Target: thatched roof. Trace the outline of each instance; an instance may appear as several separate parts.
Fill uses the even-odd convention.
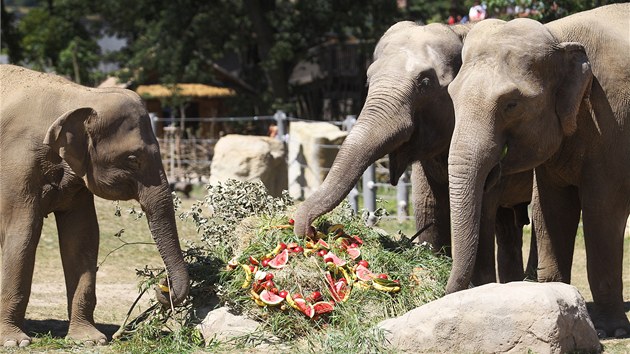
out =
[[[99,88],[109,88],[113,87],[122,88],[127,88],[129,87],[129,83],[124,83],[120,82],[118,78],[112,76],[108,76],[107,79],[97,86]]]
[[[205,98],[226,97],[235,96],[235,91],[228,88],[217,87],[200,84],[178,84],[173,88],[168,87],[161,85],[141,85],[137,87],[136,91],[142,98],[164,98],[173,96],[175,94],[174,90],[177,90],[177,94],[180,96],[189,97],[201,97]]]

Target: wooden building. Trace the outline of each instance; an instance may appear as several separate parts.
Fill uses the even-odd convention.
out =
[[[211,122],[200,122],[197,118],[204,118],[221,117],[228,114],[228,107],[225,100],[236,95],[235,91],[229,88],[219,87],[193,83],[183,83],[170,86],[160,85],[139,85],[135,91],[144,99],[148,111],[158,117],[166,120],[160,119],[155,127],[157,137],[163,137],[165,126],[174,125],[181,128],[181,134],[188,137],[193,136],[197,138],[218,138],[218,126]]]

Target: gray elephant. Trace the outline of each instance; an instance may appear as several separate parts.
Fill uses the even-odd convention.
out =
[[[592,317],[600,335],[624,336],[630,334],[630,324],[624,312],[622,290],[622,274],[624,229],[630,212],[630,44],[629,29],[630,3],[605,6],[542,25],[534,20],[518,19],[508,22],[489,20],[481,22],[471,30],[464,45],[462,67],[449,89],[455,107],[456,121],[449,156],[449,180],[453,233],[453,269],[447,285],[448,293],[469,287],[481,219],[483,196],[489,176],[500,174],[504,176],[535,168],[533,218],[538,244],[538,277],[540,281],[560,281],[569,283],[577,226],[582,216],[588,264],[588,278],[595,305]]]
[[[99,228],[93,201],[94,195],[111,200],[138,200],[147,217],[150,229],[167,269],[171,285],[169,294],[158,292],[158,300],[165,304],[178,304],[188,295],[189,277],[179,244],[170,189],[162,165],[157,141],[153,133],[148,115],[139,97],[133,91],[118,89],[96,89],[80,86],[57,76],[37,72],[11,65],[1,65],[0,70],[0,164],[0,244],[2,251],[2,282],[0,312],[0,342],[5,346],[28,346],[31,341],[22,328],[30,293],[36,250],[44,219],[50,212],[55,214],[66,284],[69,321],[68,338],[100,344],[106,343],[106,337],[95,328],[93,314],[96,303],[95,286],[99,237]]]
[[[367,72],[369,87],[368,97],[357,122],[343,144],[322,186],[299,206],[295,214],[295,233],[300,236],[309,234],[312,221],[337,206],[354,186],[367,166],[389,153],[390,181],[394,185],[409,164],[413,164],[412,175],[417,228],[434,225],[420,235],[422,241],[427,241],[437,250],[450,246],[450,221],[448,191],[447,155],[454,122],[453,105],[446,89],[460,68],[462,41],[470,27],[462,25],[450,26],[439,24],[420,26],[410,22],[401,22],[394,25],[383,35],[375,49],[374,60]],[[518,193],[508,190],[513,187],[522,188],[521,184],[507,184],[501,181],[487,204],[488,212],[487,232],[479,248],[475,283],[479,284],[496,281],[494,250],[495,219],[499,205],[509,206],[511,211],[503,214],[506,218],[500,221],[505,227],[497,228],[498,233],[507,230],[502,235],[521,238],[522,225],[518,225],[512,206],[531,200],[531,174],[524,173],[530,185]],[[502,281],[523,279],[522,257],[516,258],[511,256],[499,258],[510,265],[499,267],[505,270]],[[518,243],[518,252],[507,252],[513,255],[522,252]],[[516,203],[513,199],[517,194],[520,199]],[[502,247],[508,242],[498,242]],[[497,192],[505,187],[505,193]]]

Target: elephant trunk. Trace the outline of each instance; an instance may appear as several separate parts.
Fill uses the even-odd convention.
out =
[[[407,92],[412,87],[407,87],[399,82],[393,82],[383,87],[379,83],[378,88],[370,90],[364,107],[355,125],[343,143],[327,176],[321,186],[299,206],[294,216],[295,222],[295,234],[301,236],[310,235],[311,231],[310,226],[314,219],[334,209],[348,194],[355,185],[367,167],[378,159],[394,150],[397,146],[408,140],[412,132],[412,120],[410,96]]]
[[[480,240],[480,229],[483,210],[482,206],[484,189],[500,173],[499,160],[499,149],[489,134],[476,132],[472,134],[469,128],[459,130],[456,126],[451,144],[448,163],[449,177],[449,189],[452,232],[452,250],[453,262],[452,269],[446,288],[447,294],[468,288],[472,278]]]
[[[156,289],[158,301],[165,305],[176,305],[182,302],[188,294],[189,290],[189,277],[187,267],[180,247],[174,212],[174,208],[170,189],[163,171],[161,171],[163,183],[158,185],[144,186],[140,188],[139,195],[139,201],[147,217],[149,226],[152,236],[156,242],[159,253],[165,264],[169,281],[169,295]]]

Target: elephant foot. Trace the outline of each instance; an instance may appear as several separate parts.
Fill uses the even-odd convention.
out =
[[[28,336],[20,329],[16,326],[6,326],[1,329],[0,333],[3,333],[0,337],[4,347],[25,347],[31,344],[32,339]]]
[[[19,346],[18,343],[14,340],[8,340],[4,342],[3,346],[6,347],[26,347],[30,345],[31,343],[31,341],[26,339],[19,341]]]
[[[93,325],[89,324],[81,325],[72,325],[71,323],[66,339],[68,339],[77,342],[79,342],[87,346],[106,345],[108,341],[105,335],[96,329]]]
[[[620,316],[612,316],[608,317],[600,315],[591,315],[593,322],[595,328],[597,332],[599,338],[623,338],[630,337],[630,323],[623,312]]]
[[[608,336],[608,332],[605,330],[600,328],[596,328],[596,330],[597,334],[600,339],[611,338],[617,338],[617,339],[630,337],[630,333],[625,329],[623,328],[619,328],[615,329],[613,334]]]

